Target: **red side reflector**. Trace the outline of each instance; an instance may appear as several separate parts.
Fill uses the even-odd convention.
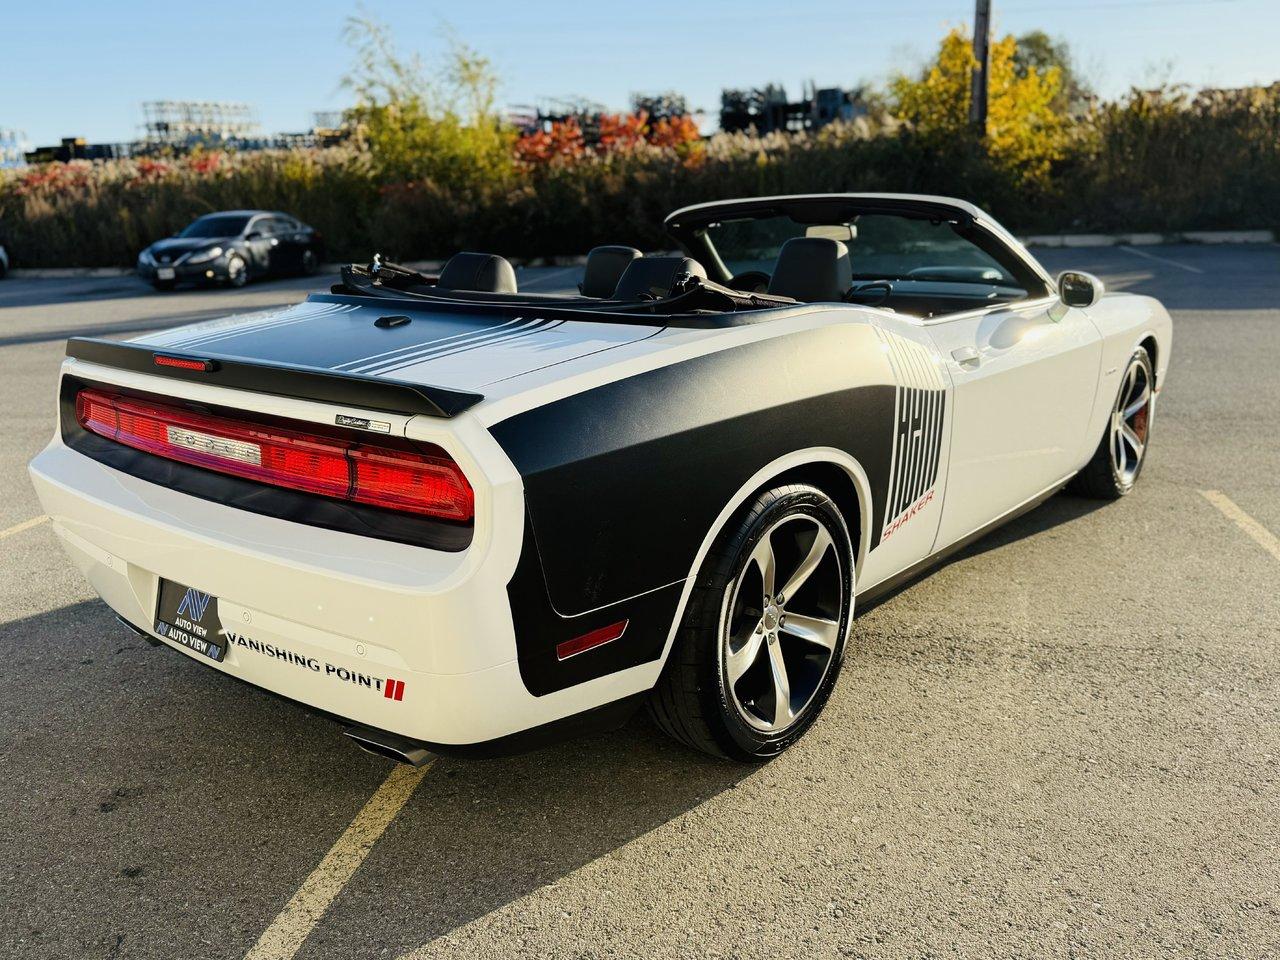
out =
[[[618,639],[623,635],[630,621],[624,620],[605,627],[599,628],[573,639],[558,644],[556,648],[557,659],[562,661],[576,655]]]
[[[84,389],[76,397],[77,420],[86,430],[142,451],[221,473],[277,486],[398,511],[421,514],[457,521],[470,521],[474,514],[474,492],[457,464],[438,448],[428,454],[309,434],[298,430],[203,414],[160,403]]]
[[[217,369],[216,361],[176,357],[156,354],[152,356],[154,364],[158,366],[208,372]]]

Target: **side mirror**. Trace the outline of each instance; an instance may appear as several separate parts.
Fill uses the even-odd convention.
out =
[[[1105,290],[1103,282],[1094,275],[1081,271],[1063,271],[1058,278],[1058,290],[1060,298],[1066,306],[1085,308],[1093,306],[1102,296]]]

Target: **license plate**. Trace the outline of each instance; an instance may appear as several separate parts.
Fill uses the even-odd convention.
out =
[[[158,267],[156,271],[156,277],[160,280],[172,280],[176,277],[175,269],[171,267]]]
[[[180,644],[217,662],[221,662],[225,657],[226,645],[217,608],[217,598],[207,593],[169,580],[161,579],[155,619],[155,632],[160,636]]]

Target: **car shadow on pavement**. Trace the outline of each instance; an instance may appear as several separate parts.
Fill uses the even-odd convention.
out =
[[[867,602],[859,602],[856,613],[860,616],[883,604],[944,567],[985,553],[1050,530],[1058,526],[1076,521],[1108,505],[1108,501],[1085,498],[1068,493],[1058,493],[1039,506],[999,527],[936,564],[920,571],[918,575],[904,582],[885,594]]]
[[[88,601],[0,625],[0,719],[7,730],[0,810],[10,828],[0,840],[0,857],[16,865],[8,886],[16,908],[0,924],[33,946],[32,956],[86,955],[120,941],[130,955],[206,955],[208,942],[226,943],[228,957],[243,954],[333,844],[392,768],[386,761],[361,753],[332,722],[214,671],[179,652],[150,646],[118,625],[104,603]],[[669,740],[639,715],[620,730],[518,756],[488,760],[439,758],[302,953],[323,957],[328,935],[335,955],[349,955],[354,926],[380,943],[411,949],[538,890],[685,813],[760,771],[695,753]],[[194,916],[186,905],[194,895],[219,891],[218,911]],[[58,894],[72,885],[78,890],[72,905]]]

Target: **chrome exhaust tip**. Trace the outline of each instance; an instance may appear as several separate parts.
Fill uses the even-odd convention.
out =
[[[415,767],[421,767],[432,759],[433,754],[416,742],[389,732],[359,727],[349,727],[343,730],[343,734],[355,742],[358,747],[368,753]]]

